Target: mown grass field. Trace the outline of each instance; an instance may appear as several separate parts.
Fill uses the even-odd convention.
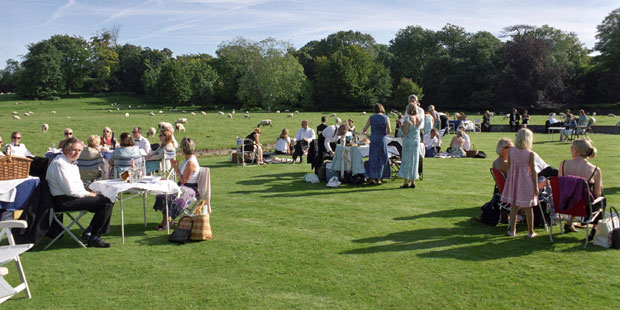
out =
[[[24,254],[22,260],[34,298],[26,301],[23,293],[1,305],[3,309],[64,309],[92,307],[118,309],[164,308],[169,309],[425,309],[448,308],[521,309],[578,308],[617,309],[620,305],[619,251],[590,246],[583,248],[584,233],[556,235],[552,244],[542,228],[536,228],[540,236],[532,240],[526,238],[526,228],[519,225],[517,238],[504,237],[506,226],[488,227],[470,219],[480,215],[479,207],[491,197],[493,182],[489,173],[497,139],[512,133],[471,133],[472,142],[490,156],[486,159],[427,159],[424,163],[424,178],[415,189],[400,189],[401,180],[389,181],[380,186],[342,186],[333,190],[321,184],[302,183],[301,177],[310,171],[309,165],[271,165],[245,168],[228,163],[226,156],[202,157],[200,163],[211,168],[213,212],[211,218],[214,240],[180,245],[168,243],[166,233],[153,230],[162,217],[150,208],[154,199],[147,199],[148,228],[143,226],[141,201],[129,201],[125,206],[126,243],[121,243],[119,209],[113,212],[111,232],[105,239],[114,245],[109,249],[81,249],[67,237],[45,252],[35,251]],[[62,128],[70,126],[82,139],[109,124],[118,134],[134,126],[151,127],[160,120],[173,121],[180,117],[189,118],[186,135],[196,138],[201,149],[233,147],[235,136],[248,133],[261,118],[274,119],[274,127],[265,129],[262,143],[273,143],[282,127],[290,127],[294,133],[303,117],[316,127],[320,113],[302,113],[289,120],[284,114],[257,114],[247,121],[238,112],[231,121],[211,110],[207,116],[165,110],[161,118],[148,116],[149,109],[131,109],[129,119],[123,116],[124,110],[108,113],[109,101],[135,106],[143,104],[134,97],[77,98],[51,102],[21,101],[22,105],[14,105],[14,99],[0,101],[0,133],[6,143],[12,130],[21,130],[28,149],[39,155],[62,137]],[[600,154],[592,161],[602,168],[606,195],[610,205],[620,205],[620,136],[599,134],[591,136]],[[570,157],[570,144],[547,140],[549,136],[536,134],[534,148],[545,161],[557,167],[562,160]],[[354,113],[338,113],[338,118],[354,117],[358,126],[363,126],[367,117]],[[11,119],[12,110],[23,112],[30,110],[36,113],[17,122]],[[9,282],[17,279],[15,267],[9,264]],[[42,121],[51,124],[49,133],[39,132]]]

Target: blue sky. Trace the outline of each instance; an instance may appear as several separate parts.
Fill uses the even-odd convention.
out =
[[[563,0],[523,0],[519,1],[489,0],[455,1],[438,0],[416,1],[386,0],[381,1],[361,0],[316,0],[312,1],[252,0],[89,0],[0,0],[0,69],[9,58],[18,59],[27,52],[27,45],[50,37],[55,34],[68,34],[89,38],[105,28],[120,26],[119,43],[126,43],[159,49],[168,47],[177,55],[192,53],[207,53],[214,55],[219,44],[239,36],[258,41],[269,36],[288,41],[298,49],[310,41],[321,39],[332,33],[343,30],[354,30],[372,35],[378,43],[388,44],[399,30],[410,25],[419,25],[425,28],[438,30],[448,23],[464,27],[467,32],[486,30],[498,36],[503,27],[516,24],[549,25],[566,31],[575,32],[583,43],[590,48],[594,46],[597,25],[614,9],[620,6],[617,0],[589,0],[585,1]]]

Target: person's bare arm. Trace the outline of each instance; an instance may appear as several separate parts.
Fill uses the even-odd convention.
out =
[[[197,168],[193,162],[188,162],[182,175],[177,164],[176,160],[174,160],[174,164],[173,164],[175,171],[179,177],[179,181],[181,184],[185,184],[188,180],[191,175],[191,174],[195,172]],[[171,162],[173,161],[172,159]]]
[[[600,168],[599,168],[595,174],[594,179],[594,194],[595,198],[602,196],[603,186],[602,176],[602,172]]]
[[[401,129],[403,133],[403,135],[407,135],[408,133],[409,126],[409,122],[405,121],[401,127]]]
[[[367,135],[366,130],[367,132],[368,127],[370,127],[370,119],[368,119],[365,125],[362,130],[362,133],[365,135]]]
[[[539,192],[538,187],[538,174],[535,169],[535,162],[534,153],[530,151],[529,162],[529,167],[531,172],[532,180],[534,187],[534,191],[533,195],[537,197]]]
[[[386,120],[387,124],[386,129],[386,134],[390,134],[391,132],[391,125],[389,117],[386,116]]]

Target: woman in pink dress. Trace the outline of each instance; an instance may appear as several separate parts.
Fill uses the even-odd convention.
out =
[[[533,225],[533,207],[538,204],[538,197],[537,174],[535,167],[535,158],[534,154],[531,150],[533,141],[533,132],[526,128],[523,128],[518,131],[515,141],[515,147],[510,149],[508,160],[509,169],[506,180],[506,183],[502,194],[501,201],[511,205],[509,228],[507,235],[513,237],[516,235],[516,218],[519,208],[526,208],[525,212],[528,229],[528,237],[532,238],[536,236]]]

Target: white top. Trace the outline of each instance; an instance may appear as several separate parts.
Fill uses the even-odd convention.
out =
[[[289,150],[289,146],[291,142],[290,136],[285,139],[278,137],[277,141],[275,145],[275,150],[278,151],[285,153],[287,153]]]
[[[322,134],[325,138],[324,145],[326,152],[330,152],[333,151],[330,146],[330,143],[335,143],[337,142],[339,138],[337,134],[338,126],[336,125],[331,125],[327,127],[322,131]]]
[[[424,128],[424,119],[425,113],[423,109],[421,107],[417,106],[416,109],[417,113],[415,114],[418,116],[420,116],[421,120],[420,125],[418,126],[420,130],[423,130]]]
[[[11,155],[14,156],[29,157],[33,157],[32,153],[28,150],[24,144],[22,144],[16,145],[12,142],[5,146],[5,153],[8,147],[12,148],[11,149]]]
[[[140,139],[133,139],[135,145],[139,147],[141,149],[147,154],[151,151],[150,141],[143,136],[141,136]]]
[[[464,149],[465,151],[469,151],[471,146],[470,141],[470,139],[468,135],[467,134],[463,132],[463,138],[465,141]]]
[[[81,179],[78,166],[75,162],[71,163],[64,154],[61,154],[52,161],[47,170],[46,180],[47,180],[52,196],[57,196],[64,195],[74,197],[83,197],[88,196],[90,192],[85,189]]]
[[[303,129],[305,128],[300,128],[297,132],[294,140],[296,141],[300,141],[304,139],[304,138],[308,140],[307,142],[310,142],[316,138],[315,133],[313,129],[309,128]]]
[[[423,142],[427,148],[428,147],[432,146],[433,147],[437,147],[441,146],[441,139],[436,136],[432,138],[430,137],[430,133],[428,133],[424,135]]]
[[[177,150],[179,146],[178,142],[177,141],[174,136],[172,136],[172,140],[175,150]]]
[[[535,169],[537,173],[538,173],[544,169],[549,166],[545,161],[541,159],[539,155],[535,152],[531,152],[534,153]]]
[[[550,124],[561,122],[561,121],[555,118],[555,114],[553,114],[549,116],[549,120]]]
[[[190,176],[187,180],[186,183],[194,184],[198,183],[199,165],[197,160],[195,156],[191,155],[189,159],[185,160],[181,165],[179,169],[179,170],[183,175],[187,164],[190,161],[194,163],[196,169],[195,170]]]

